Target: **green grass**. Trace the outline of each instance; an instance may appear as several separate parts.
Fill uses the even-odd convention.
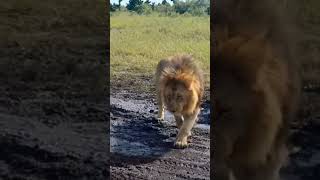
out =
[[[185,53],[192,54],[201,68],[202,68],[205,74],[206,82],[206,87],[209,87],[210,51],[210,16],[200,17],[187,17],[183,16],[171,17],[157,16],[159,15],[141,16],[122,12],[117,14],[112,15],[110,21],[110,57],[111,79],[111,86],[117,81],[122,81],[125,79],[130,79],[139,81],[141,77],[148,79],[152,79],[156,66],[160,59],[179,53]]]

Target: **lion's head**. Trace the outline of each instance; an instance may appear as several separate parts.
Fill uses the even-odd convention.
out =
[[[172,62],[173,64],[164,68],[161,73],[160,80],[160,86],[161,90],[167,109],[171,112],[175,114],[180,114],[187,113],[191,114],[196,108],[200,103],[200,101],[202,94],[202,86],[200,77],[198,69],[192,66],[184,66],[182,63],[181,68],[174,67],[179,63]],[[193,68],[186,68],[191,67]],[[186,62],[188,61],[183,61]]]

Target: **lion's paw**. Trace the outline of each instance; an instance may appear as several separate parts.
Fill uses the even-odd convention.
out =
[[[174,145],[176,147],[174,148],[182,149],[188,147],[188,143],[187,140],[183,140],[181,141],[177,140]]]

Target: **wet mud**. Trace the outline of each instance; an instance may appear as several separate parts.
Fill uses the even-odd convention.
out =
[[[318,180],[320,177],[320,144],[319,146],[320,138],[320,91],[318,83],[306,83],[304,90],[302,101],[302,106],[299,115],[298,122],[292,123],[290,141],[292,147],[287,166],[282,169],[282,174],[285,180]]]
[[[111,153],[110,160],[111,164],[110,171],[112,179],[210,179],[210,137],[209,139],[210,123],[209,119],[210,111],[210,107],[209,102],[204,102],[198,124],[193,128],[192,135],[189,141],[189,147],[185,149],[175,149],[173,145],[177,132],[174,119],[170,113],[166,112],[164,122],[160,123],[156,120],[157,109],[153,100],[133,100],[135,95],[132,94],[130,99],[111,98],[111,114],[110,143]]]
[[[166,119],[164,123],[160,123],[154,118],[157,112],[157,108],[154,99],[143,100],[143,95],[121,93],[110,100],[111,102],[111,132],[110,130],[111,166],[110,171],[112,179],[210,179],[210,147],[209,136],[210,126],[209,117],[210,102],[203,103],[201,115],[197,125],[193,130],[190,147],[181,150],[173,148],[173,144],[177,131],[173,118],[169,113],[165,114]],[[290,139],[291,149],[287,165],[281,171],[281,175],[284,180],[317,180],[320,176],[320,144],[319,146],[320,138],[320,93],[318,83],[305,83],[302,99],[302,105],[298,115],[297,121],[292,122]]]
[[[108,102],[105,72],[106,66],[105,60],[106,54],[104,27],[93,25],[89,27],[78,24],[76,31],[72,25],[48,27],[42,25],[55,18],[50,16],[51,8],[61,12],[52,5],[41,4],[31,9],[29,3],[23,2],[23,9],[14,9],[15,2],[6,6],[0,5],[2,15],[0,19],[1,24],[0,33],[6,40],[0,42],[0,180],[55,180],[66,179],[70,180],[87,179],[109,179],[109,160],[108,151],[109,145]],[[3,29],[14,34],[1,34]],[[43,10],[41,5],[48,7],[49,11]],[[68,23],[65,18],[60,17],[63,22]],[[53,28],[64,28],[64,32]],[[40,14],[48,11],[49,14]]]

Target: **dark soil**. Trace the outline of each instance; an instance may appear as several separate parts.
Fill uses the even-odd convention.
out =
[[[161,124],[154,118],[157,112],[154,99],[150,96],[142,94],[134,94],[126,92],[119,92],[110,99],[111,103],[111,130],[110,134],[111,146],[111,177],[125,179],[209,179],[210,170],[209,151],[209,131],[208,127],[209,123],[209,102],[204,102],[203,109],[198,125],[193,131],[190,147],[182,150],[173,148],[173,143],[177,132],[173,118],[170,114],[166,114],[166,122]],[[305,82],[304,92],[302,99],[302,106],[300,110],[298,120],[292,123],[290,142],[292,146],[288,165],[282,169],[281,173],[284,180],[315,180],[320,178],[320,155],[320,120],[319,116],[320,100],[319,84],[315,83]]]
[[[318,180],[320,177],[320,144],[319,146],[320,138],[320,118],[319,114],[320,110],[320,93],[318,84],[316,83],[313,84],[307,83],[304,89],[303,100],[299,118],[299,122],[293,123],[292,124],[290,141],[293,146],[289,161],[287,167],[283,168],[282,172],[285,179],[292,180]]]
[[[41,49],[29,49],[23,50],[18,44],[14,48],[1,49],[0,54],[10,53],[10,55],[1,58],[1,63],[7,64],[0,67],[7,71],[1,71],[0,84],[0,179],[105,179],[109,176],[108,150],[109,144],[108,131],[109,127],[108,120],[108,100],[103,92],[103,87],[97,86],[90,91],[88,87],[91,82],[96,83],[92,74],[86,78],[81,79],[75,74],[79,72],[75,69],[67,69],[83,66],[82,70],[87,71],[96,70],[105,65],[87,58],[86,62],[80,60],[82,56],[77,53],[88,53],[96,54],[96,58],[103,58],[103,53],[96,49],[86,49],[86,52],[76,48],[67,52],[62,52],[65,62],[75,61],[75,67],[59,62],[59,58],[47,54],[45,47]],[[26,67],[31,63],[41,67]],[[58,47],[51,50],[55,51],[59,52]],[[42,52],[45,56],[39,56]]]
[[[111,162],[111,177],[115,179],[206,179],[210,179],[210,140],[209,136],[210,126],[209,121],[210,107],[209,102],[205,102],[197,126],[193,129],[189,147],[185,149],[175,149],[173,145],[177,132],[173,116],[168,113],[165,116],[165,122],[159,123],[156,119],[157,110],[153,99],[145,100],[137,100],[136,94],[129,94],[130,98],[111,98],[111,130],[110,134]]]
[[[97,13],[95,6],[81,2],[74,4],[74,1],[54,2],[49,5],[49,1],[39,1],[23,0],[16,3],[9,1],[0,5],[0,34],[1,38],[0,49],[0,179],[37,179],[41,180],[46,179],[53,180],[66,179],[70,180],[77,179],[109,179],[109,140],[108,136],[109,130],[109,117],[106,68],[107,44],[104,24],[97,19],[89,17],[99,17],[89,13]],[[85,8],[79,13],[80,5],[86,5],[91,12]]]

